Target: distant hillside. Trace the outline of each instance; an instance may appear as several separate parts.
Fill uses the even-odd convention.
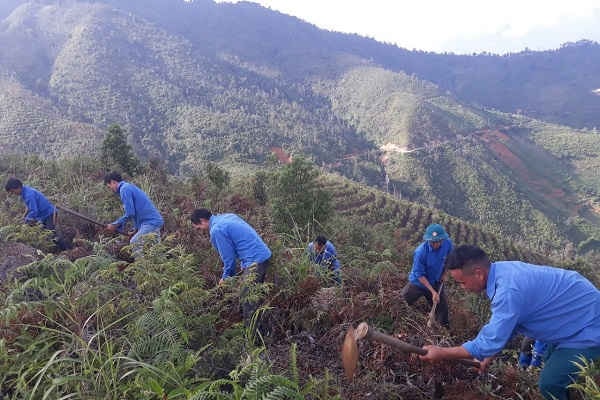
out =
[[[115,0],[103,0],[122,8],[126,8],[190,40],[206,53],[236,59],[243,65],[286,79],[294,80],[336,75],[351,67],[368,63],[396,71],[403,71],[435,83],[445,90],[449,90],[466,102],[499,109],[506,112],[521,112],[537,118],[578,127],[600,127],[600,97],[591,91],[600,88],[600,44],[588,41],[566,44],[559,50],[536,52],[526,51],[503,56],[483,54],[469,56],[411,51],[363,37],[321,30],[296,18],[266,9],[254,3],[216,4],[209,0],[195,1],[189,4],[175,4],[169,0],[132,0],[124,4]]]
[[[353,124],[360,131],[380,146],[388,144],[406,149],[428,146],[488,127],[501,125],[504,121],[493,113],[465,106],[455,99],[442,93],[437,86],[401,72],[397,73],[374,67],[359,67],[347,71],[337,80],[325,86],[324,92],[332,99],[332,108],[336,114]]]
[[[64,0],[22,0],[3,4],[3,11],[18,4],[0,23],[0,112],[0,148],[3,152],[36,154],[67,158],[76,152],[95,153],[109,124],[122,124],[139,158],[163,160],[171,172],[195,176],[207,160],[238,166],[263,164],[274,149],[281,154],[306,153],[319,165],[408,199],[483,225],[497,234],[508,235],[532,246],[559,248],[570,241],[577,244],[597,234],[600,186],[594,170],[600,156],[596,150],[583,149],[583,143],[596,142],[596,133],[554,126],[520,115],[504,114],[489,108],[528,102],[521,113],[560,116],[556,108],[586,102],[564,121],[588,125],[580,113],[596,110],[595,100],[545,90],[547,83],[582,90],[581,73],[590,75],[585,85],[593,85],[597,46],[590,43],[568,46],[556,52],[526,53],[510,56],[458,56],[411,52],[357,36],[324,31],[295,18],[249,3],[217,4],[209,0],[186,2],[174,0]],[[589,57],[578,69],[566,68],[562,55]],[[570,136],[587,138],[563,155],[555,142],[569,142]],[[499,85],[510,92],[506,105],[501,91],[492,104],[474,95],[492,95]],[[542,90],[545,106],[539,109],[538,92],[518,92],[534,88]],[[506,79],[495,79],[495,73],[508,74]]]
[[[407,75],[370,67],[361,67],[349,71],[337,80],[320,88],[331,97],[333,110],[379,145],[389,181],[386,188],[396,196],[437,208],[472,222],[482,224],[497,234],[517,238],[524,243],[535,243],[535,247],[562,248],[567,240],[578,243],[591,235],[598,236],[600,186],[592,171],[598,161],[600,134],[555,126],[527,118],[466,106],[452,97],[444,96],[436,86]],[[556,152],[562,142],[567,142],[573,136],[573,144]]]
[[[99,129],[92,125],[67,119],[57,107],[48,99],[37,95],[13,80],[0,78],[0,142],[0,152],[4,154],[19,152],[30,154],[42,154],[53,157],[66,156],[76,150],[80,154],[95,154],[98,150],[97,144],[103,139],[104,133]]]
[[[103,4],[71,1],[64,5],[27,3],[16,9],[3,23],[0,38],[4,48],[10,48],[10,57],[4,52],[0,64],[15,75],[19,83],[40,96],[45,96],[69,119],[92,124],[101,129],[113,123],[121,123],[130,133],[130,137],[141,156],[166,159],[172,169],[190,173],[201,160],[219,160],[228,157],[250,162],[263,160],[273,146],[311,154],[318,160],[329,160],[332,154],[337,158],[371,146],[347,124],[333,115],[326,99],[313,93],[303,85],[282,82],[233,65],[227,61],[203,56],[185,38],[170,34],[145,20]],[[14,134],[11,124],[0,124],[0,131],[7,135]],[[64,140],[63,156],[74,150],[69,140]],[[98,136],[86,138],[92,146],[98,146]],[[22,46],[25,40],[34,42],[35,46]],[[24,146],[14,149],[24,151]]]

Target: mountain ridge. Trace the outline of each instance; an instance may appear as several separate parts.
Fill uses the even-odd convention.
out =
[[[553,245],[559,247],[569,240],[577,243],[599,234],[594,228],[600,184],[591,171],[600,157],[600,148],[582,151],[572,146],[567,158],[544,138],[553,136],[550,125],[521,114],[508,114],[474,103],[449,87],[447,79],[454,71],[440,64],[458,65],[469,60],[469,68],[501,60],[485,54],[471,58],[409,51],[361,37],[320,30],[314,26],[251,3],[217,4],[207,0],[191,3],[156,0],[149,2],[22,0],[19,7],[0,24],[0,43],[11,51],[0,53],[0,65],[10,96],[3,98],[6,117],[0,120],[0,136],[7,151],[67,157],[83,148],[92,153],[99,147],[104,129],[114,123],[122,125],[139,157],[162,159],[171,171],[185,175],[196,175],[206,161],[261,166],[275,147],[289,154],[308,154],[315,162],[359,181],[392,191],[403,197],[488,226],[498,234],[511,235],[521,240],[558,238]],[[579,134],[577,129],[562,127],[562,140]],[[564,203],[584,204],[573,216]],[[522,59],[526,54],[502,58],[510,72],[513,58]],[[586,140],[594,145],[600,136],[589,130]],[[515,79],[527,81],[527,75],[514,70]],[[596,45],[587,43],[584,47],[593,57]],[[568,200],[556,195],[560,191],[573,194]],[[435,75],[438,82],[421,79],[430,73]],[[513,213],[515,223],[503,222]],[[27,100],[37,105],[26,110]],[[556,171],[548,178],[546,170]],[[561,50],[580,49],[580,45]],[[505,199],[494,198],[500,192]]]

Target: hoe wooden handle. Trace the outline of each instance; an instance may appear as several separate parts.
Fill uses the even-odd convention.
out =
[[[427,354],[427,350],[402,341],[392,336],[380,332],[370,327],[365,323],[363,322],[355,329],[355,338],[358,340],[365,338],[369,340],[387,344],[395,348],[404,352],[413,353],[420,355],[424,355]],[[457,361],[466,366],[478,368],[481,366],[479,362],[467,359],[459,359]]]
[[[373,329],[369,327],[365,337],[369,340],[387,344],[395,348],[404,352],[413,353],[421,355],[424,355],[428,352],[422,348],[402,341],[394,337],[380,332]]]

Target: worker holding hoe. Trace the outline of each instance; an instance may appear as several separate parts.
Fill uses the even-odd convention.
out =
[[[110,232],[122,231],[125,225],[129,220],[133,220],[136,233],[131,237],[130,242],[134,247],[134,257],[140,257],[143,250],[143,238],[147,235],[152,235],[158,240],[160,240],[160,230],[164,223],[164,221],[161,215],[147,195],[139,188],[131,183],[124,181],[119,173],[115,172],[110,172],[105,176],[104,181],[105,185],[113,192],[119,195],[124,207],[124,215],[112,223],[106,225],[105,229]]]
[[[474,358],[482,360],[480,372],[485,371],[495,354],[501,351],[515,332],[545,342],[548,346],[538,384],[542,395],[547,399],[568,400],[568,386],[578,377],[576,362],[581,363],[583,358],[593,360],[600,358],[600,291],[588,280],[576,272],[547,266],[539,266],[517,261],[505,261],[491,263],[486,253],[477,246],[462,245],[456,248],[448,257],[446,264],[452,278],[470,292],[485,292],[491,302],[491,319],[480,331],[476,338],[459,346],[452,347],[424,346],[427,353],[419,358],[428,361],[435,361],[451,359]]]
[[[409,283],[402,289],[402,294],[407,303],[410,305],[414,304],[419,298],[425,297],[430,306],[436,305],[435,313],[436,319],[441,325],[447,328],[449,327],[448,308],[446,296],[440,289],[443,280],[444,270],[444,263],[453,246],[449,236],[441,225],[437,224],[432,224],[427,227],[423,237],[424,242],[420,244],[414,252],[413,259],[413,266],[409,276]]]
[[[30,224],[34,224],[39,223],[46,229],[53,232],[53,239],[56,245],[59,250],[64,250],[70,247],[62,238],[61,236],[56,233],[55,224],[56,207],[39,191],[22,183],[19,179],[13,177],[8,179],[5,189],[8,193],[20,197],[27,209],[24,219],[25,223]]]

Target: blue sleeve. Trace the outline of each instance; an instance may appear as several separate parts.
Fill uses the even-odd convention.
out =
[[[520,294],[515,290],[509,290],[505,292],[496,294],[492,303],[492,316],[490,320],[481,330],[475,339],[464,343],[463,347],[475,358],[482,360],[497,353],[502,350],[511,337],[520,317]]]
[[[113,225],[120,227],[127,222],[127,221],[135,216],[135,209],[133,199],[133,192],[124,186],[121,190],[121,200],[123,204],[124,210],[124,215],[114,222],[113,221]]]
[[[216,230],[211,233],[211,242],[218,252],[223,263],[224,264],[222,278],[225,279],[235,275],[236,265],[236,254],[235,249],[232,242],[221,230]]]
[[[339,270],[340,269],[340,265],[338,260],[337,259],[337,255],[336,251],[334,247],[330,245],[328,245],[325,250],[323,258],[323,262],[327,265],[331,265],[331,268],[335,271]]]
[[[420,249],[416,249],[414,253],[413,258],[413,263],[412,270],[414,275],[417,279],[423,276],[426,276],[426,264],[423,255],[424,252]]]
[[[25,222],[35,221],[39,219],[39,211],[38,209],[36,200],[34,196],[30,194],[26,196],[25,195],[23,199],[25,204],[27,208],[27,213],[25,217]]]

